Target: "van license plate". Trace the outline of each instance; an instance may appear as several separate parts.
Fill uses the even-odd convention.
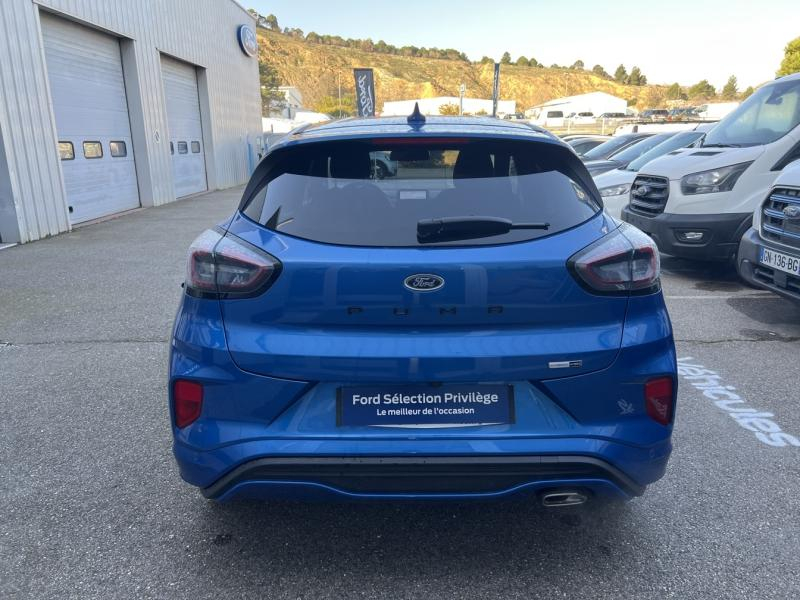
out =
[[[763,247],[760,250],[760,255],[759,262],[764,265],[781,271],[795,275],[800,275],[800,257],[797,257],[774,251],[774,250]]]
[[[514,409],[513,386],[500,384],[447,384],[436,386],[422,384],[394,386],[356,386],[339,388],[337,396],[337,426],[407,426],[429,427],[457,425],[508,424],[514,422]]]

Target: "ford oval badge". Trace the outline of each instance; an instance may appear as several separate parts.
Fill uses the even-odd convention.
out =
[[[433,291],[442,288],[445,282],[443,278],[439,276],[431,274],[414,274],[404,279],[404,286],[410,290],[415,291]]]
[[[800,219],[800,206],[794,205],[789,205],[784,208],[782,212],[789,220],[795,220]]]

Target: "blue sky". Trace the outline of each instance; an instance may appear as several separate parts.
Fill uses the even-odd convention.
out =
[[[800,0],[672,0],[661,2],[618,0],[572,0],[568,2],[508,0],[501,2],[466,0],[411,0],[397,1],[239,0],[245,7],[276,15],[280,25],[346,37],[380,39],[396,45],[450,47],[459,49],[475,60],[486,54],[498,60],[507,49],[515,60],[519,55],[532,56],[544,64],[571,64],[579,58],[589,67],[599,63],[612,73],[618,64],[638,65],[652,83],[695,83],[704,77],[720,88],[731,74],[736,75],[742,88],[773,78],[787,42],[800,35]]]

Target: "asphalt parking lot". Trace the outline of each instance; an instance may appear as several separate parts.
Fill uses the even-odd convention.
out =
[[[179,296],[186,248],[198,232],[229,215],[241,190],[229,190],[143,211],[0,253],[0,598],[797,598],[800,593],[800,451],[789,440],[800,437],[800,308],[772,294],[741,286],[731,271],[665,258],[663,284],[673,320],[682,374],[674,451],[667,476],[627,506],[545,510],[529,503],[332,505],[279,503],[215,505],[180,480],[171,453],[165,386],[169,330]]]

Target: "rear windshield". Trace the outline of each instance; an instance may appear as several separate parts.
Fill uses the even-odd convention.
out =
[[[319,242],[352,246],[405,247],[440,245],[483,245],[519,242],[546,236],[576,226],[601,211],[587,175],[574,154],[566,148],[539,142],[510,142],[403,138],[369,142],[330,142],[309,144],[275,152],[271,167],[242,210],[250,218],[276,232]],[[417,240],[419,221],[453,217],[471,219],[482,217],[507,219],[515,224],[548,223],[547,229],[515,229],[491,236],[434,242]]]
[[[637,172],[647,163],[676,149],[687,147],[696,142],[705,134],[703,132],[692,130],[678,133],[659,144],[628,164],[626,170]]]
[[[610,156],[615,152],[631,143],[633,139],[637,139],[637,135],[622,135],[613,137],[608,141],[601,144],[588,152],[583,156],[584,160],[591,160],[604,159]]]
[[[646,138],[639,142],[614,154],[612,159],[620,162],[627,163],[635,159],[664,142],[675,134],[671,132],[669,133],[659,134]]]

